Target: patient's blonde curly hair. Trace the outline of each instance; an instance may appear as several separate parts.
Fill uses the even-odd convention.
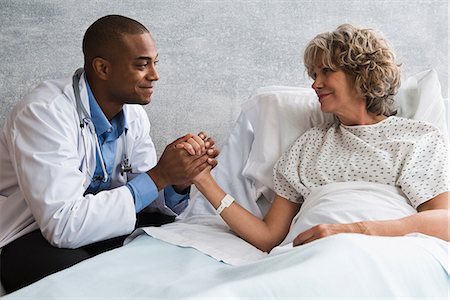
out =
[[[322,64],[327,67],[333,70],[341,70],[355,78],[355,85],[359,93],[365,97],[367,110],[378,115],[392,116],[396,114],[393,97],[397,92],[400,85],[400,64],[396,64],[395,55],[387,41],[373,30],[364,28],[358,28],[348,24],[342,24],[335,31],[323,33],[318,35],[311,41],[307,44],[304,54],[304,63],[309,76],[313,78],[313,70],[316,59],[318,55],[322,55]]]

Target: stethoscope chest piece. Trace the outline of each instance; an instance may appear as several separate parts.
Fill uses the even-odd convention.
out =
[[[124,156],[123,160],[121,164],[121,174],[122,176],[127,173],[132,173],[132,167],[126,154],[124,154]]]

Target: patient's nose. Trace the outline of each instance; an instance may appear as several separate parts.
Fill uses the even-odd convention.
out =
[[[317,91],[317,90],[322,88],[323,87],[323,83],[319,76],[318,77],[317,76],[312,84],[312,88]]]

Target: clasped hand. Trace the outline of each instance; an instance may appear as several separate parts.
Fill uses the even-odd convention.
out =
[[[218,155],[218,151],[214,147],[214,142],[211,138],[207,138],[206,134],[204,132],[200,132],[197,136],[193,136],[186,141],[177,144],[175,148],[181,149],[185,149],[187,153],[188,153],[192,156],[196,156],[209,155],[207,161],[209,165],[208,165],[197,173],[197,175],[193,177],[194,180],[209,172],[217,165],[217,161],[211,157],[215,157]]]
[[[188,188],[192,183],[193,178],[206,169],[214,168],[217,164],[216,158],[220,151],[214,147],[215,142],[212,138],[207,136],[204,132],[200,132],[197,136],[191,133],[179,138],[167,146],[161,156],[156,167],[148,172],[159,190],[168,185],[173,185],[177,192],[182,192]]]

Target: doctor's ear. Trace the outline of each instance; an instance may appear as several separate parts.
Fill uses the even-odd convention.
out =
[[[92,66],[95,73],[100,79],[105,80],[108,78],[111,68],[110,63],[106,60],[100,57],[97,57],[92,60]]]

